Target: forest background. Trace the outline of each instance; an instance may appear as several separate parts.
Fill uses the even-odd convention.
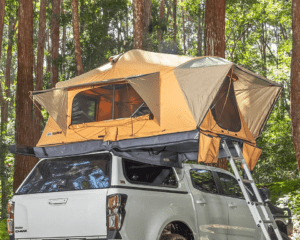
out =
[[[252,71],[282,84],[284,89],[273,110],[262,134],[258,140],[258,146],[264,150],[254,171],[255,182],[262,186],[267,186],[271,191],[272,201],[276,202],[280,197],[286,197],[281,202],[293,208],[295,224],[300,220],[300,181],[295,148],[292,138],[300,140],[292,127],[291,94],[293,74],[291,67],[293,51],[292,0],[180,0],[19,0],[0,0],[0,101],[1,107],[0,166],[0,213],[2,218],[6,218],[6,205],[13,192],[36,163],[36,159],[27,159],[9,154],[8,147],[16,142],[34,146],[39,138],[48,117],[47,112],[34,106],[29,96],[28,91],[52,88],[59,81],[66,80],[98,67],[107,62],[109,57],[136,48],[150,51],[195,56],[209,55],[220,55],[231,61],[243,66]],[[215,54],[211,53],[209,41],[208,22],[218,25],[222,21],[226,28],[220,32],[224,44]],[[225,16],[213,14],[217,8],[225,8]],[[23,126],[17,125],[16,118],[23,121]],[[30,41],[33,45],[25,45]],[[209,15],[214,16],[208,21]],[[209,2],[218,5],[208,5]],[[32,113],[26,115],[26,110]]]

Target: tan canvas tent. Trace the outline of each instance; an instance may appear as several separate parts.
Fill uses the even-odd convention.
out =
[[[240,140],[251,147],[245,147],[244,153],[252,157],[247,160],[250,166],[254,167],[259,156],[255,147],[257,138],[260,134],[282,88],[279,84],[255,74],[244,68],[224,59],[216,57],[200,57],[196,58],[136,50],[132,50],[124,54],[114,57],[109,63],[67,81],[59,82],[54,89],[32,93],[33,98],[47,110],[50,116],[41,138],[35,149],[37,156],[48,156],[59,153],[64,154],[80,144],[86,149],[87,143],[95,149],[105,148],[117,151],[127,151],[128,157],[138,158],[134,151],[138,151],[139,156],[145,157],[143,150],[159,152],[150,156],[155,164],[175,161],[179,162],[196,154],[199,161],[213,162],[220,157],[219,148],[220,138],[225,137]],[[164,155],[170,156],[163,160]]]

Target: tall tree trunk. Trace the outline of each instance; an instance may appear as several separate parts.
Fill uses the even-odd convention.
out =
[[[164,17],[165,9],[165,0],[161,0],[159,11],[159,16],[160,24],[161,24]],[[160,29],[159,28],[157,33],[158,35],[158,40],[161,41],[162,41],[162,30]]]
[[[144,0],[133,0],[133,48],[136,49],[142,49],[143,37],[143,8]]]
[[[47,0],[41,0],[40,6],[39,25],[38,43],[37,58],[37,72],[36,79],[35,90],[42,90],[43,84],[43,73],[44,53],[46,33],[46,8]],[[34,144],[37,144],[41,134],[41,123],[43,119],[40,111],[41,107],[39,103],[35,102],[36,106],[34,108]]]
[[[33,107],[31,99],[29,97],[28,93],[33,90],[33,2],[30,0],[19,0],[19,13],[18,36],[18,66],[17,81],[16,104],[16,144],[19,145],[33,146],[33,120],[32,115]],[[14,191],[15,191],[36,163],[38,159],[28,156],[20,155],[16,155],[15,158],[14,187]]]
[[[5,132],[7,132],[8,114],[9,105],[10,91],[11,80],[10,77],[11,71],[12,49],[13,41],[14,27],[16,22],[11,19],[10,20],[9,29],[8,33],[8,37],[9,41],[7,51],[7,56],[5,74],[5,93],[6,101],[2,97],[3,106],[1,109],[1,138],[2,140],[5,134],[6,136]],[[1,141],[1,168],[0,166],[1,171],[0,173],[1,177],[2,199],[1,203],[2,209],[2,218],[6,218],[6,207],[8,200],[8,195],[6,195],[7,191],[7,183],[6,168],[5,161],[8,148],[8,146],[3,142],[5,141]]]
[[[149,33],[149,29],[151,21],[151,14],[152,4],[151,0],[144,0],[144,5],[143,22],[144,34],[145,34]]]
[[[63,76],[65,73],[65,64],[64,66],[65,57],[66,41],[66,27],[67,26],[63,25],[63,30],[62,45],[62,58],[61,73]],[[63,0],[62,1],[62,12],[63,16],[65,14],[65,10],[63,8]]]
[[[51,26],[51,37],[52,49],[51,53],[53,65],[52,63],[52,87],[56,87],[55,86],[58,81],[58,67],[59,47],[59,26],[60,6],[60,0],[53,0],[52,3],[52,7]]]
[[[78,18],[78,22],[80,22],[80,30],[79,33],[82,34],[83,34],[85,25],[84,16],[84,4],[82,2],[84,1],[81,1],[80,6],[80,16],[81,20],[80,18],[81,21],[79,21],[79,19]],[[78,4],[78,0],[77,1],[77,6]],[[78,13],[78,10],[77,11]]]
[[[6,214],[5,210],[6,208],[5,204],[6,182],[6,178],[5,174],[6,170],[5,163],[5,152],[6,154],[4,143],[4,133],[3,135],[4,129],[4,124],[2,118],[3,118],[4,106],[4,99],[2,85],[2,84],[0,80],[0,106],[1,112],[0,135],[0,146],[1,150],[0,155],[0,179],[2,196],[0,200],[1,202],[1,209],[2,209],[1,213],[1,217],[4,218],[5,218]]]
[[[173,39],[174,43],[176,43],[177,27],[177,0],[173,0]]]
[[[171,6],[170,2],[167,1],[169,0],[165,0],[165,2],[167,9],[167,16],[166,21],[169,22],[169,18],[171,15],[172,20],[173,19],[171,11]]]
[[[52,77],[51,62],[51,52],[50,37],[50,30],[49,28],[46,32],[46,37],[47,45],[46,43],[47,47],[47,52],[49,53],[47,57],[46,58],[46,72],[50,73],[51,77],[50,78],[50,82],[52,82]]]
[[[266,24],[262,23],[261,36],[262,52],[262,63],[263,61],[262,68],[263,75],[265,78],[267,74],[266,57],[266,47],[265,30],[265,25]]]
[[[183,42],[183,46],[184,54],[186,54],[186,40],[185,25],[185,12],[183,7],[181,8],[182,12],[182,28]]]
[[[225,10],[226,0],[206,0],[205,23],[205,55],[216,56],[220,57],[225,58]]]
[[[80,75],[84,73],[83,68],[81,56],[80,39],[79,26],[78,7],[78,0],[72,0],[71,4],[72,10],[73,29],[74,37],[75,53],[76,65],[77,71],[77,75]]]
[[[202,16],[201,18],[202,13],[201,2],[199,5],[199,11],[197,21],[198,19],[198,28],[197,45],[197,56],[202,56],[202,32],[203,34],[202,25]]]
[[[151,51],[152,47],[151,42],[149,38],[149,32],[150,34],[152,30],[151,23],[151,14],[152,4],[151,0],[144,0],[143,20],[143,29],[144,33],[143,34],[143,49]]]
[[[0,58],[1,60],[1,55],[2,39],[3,33],[4,23],[5,7],[5,0],[0,0]]]
[[[293,47],[292,51],[291,74],[291,115],[292,127],[293,141],[295,149],[298,164],[299,176],[300,174],[300,0],[292,0],[292,25]]]

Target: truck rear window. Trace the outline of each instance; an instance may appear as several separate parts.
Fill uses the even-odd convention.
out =
[[[100,155],[96,155],[82,156],[44,160],[39,163],[16,194],[23,194],[42,193],[66,191],[89,189],[96,189],[107,188],[110,186],[111,156],[108,154],[102,154]]]
[[[142,163],[125,159],[123,159],[123,168],[124,174],[126,178],[130,183],[146,185],[155,186],[170,187],[174,187],[174,188],[178,187],[178,183],[176,177],[172,168],[168,167],[151,165],[151,164]]]

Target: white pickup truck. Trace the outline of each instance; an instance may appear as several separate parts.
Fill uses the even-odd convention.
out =
[[[47,159],[41,159],[16,192],[8,205],[8,229],[11,240],[36,240],[40,239],[65,240],[88,240],[113,239],[136,240],[205,240],[209,239],[224,240],[239,240],[264,239],[259,227],[256,226],[235,177],[230,173],[222,169],[192,164],[184,164],[182,169],[151,165],[125,159],[115,156],[108,152],[102,152],[86,155]],[[278,224],[285,239],[290,230],[288,224]]]

